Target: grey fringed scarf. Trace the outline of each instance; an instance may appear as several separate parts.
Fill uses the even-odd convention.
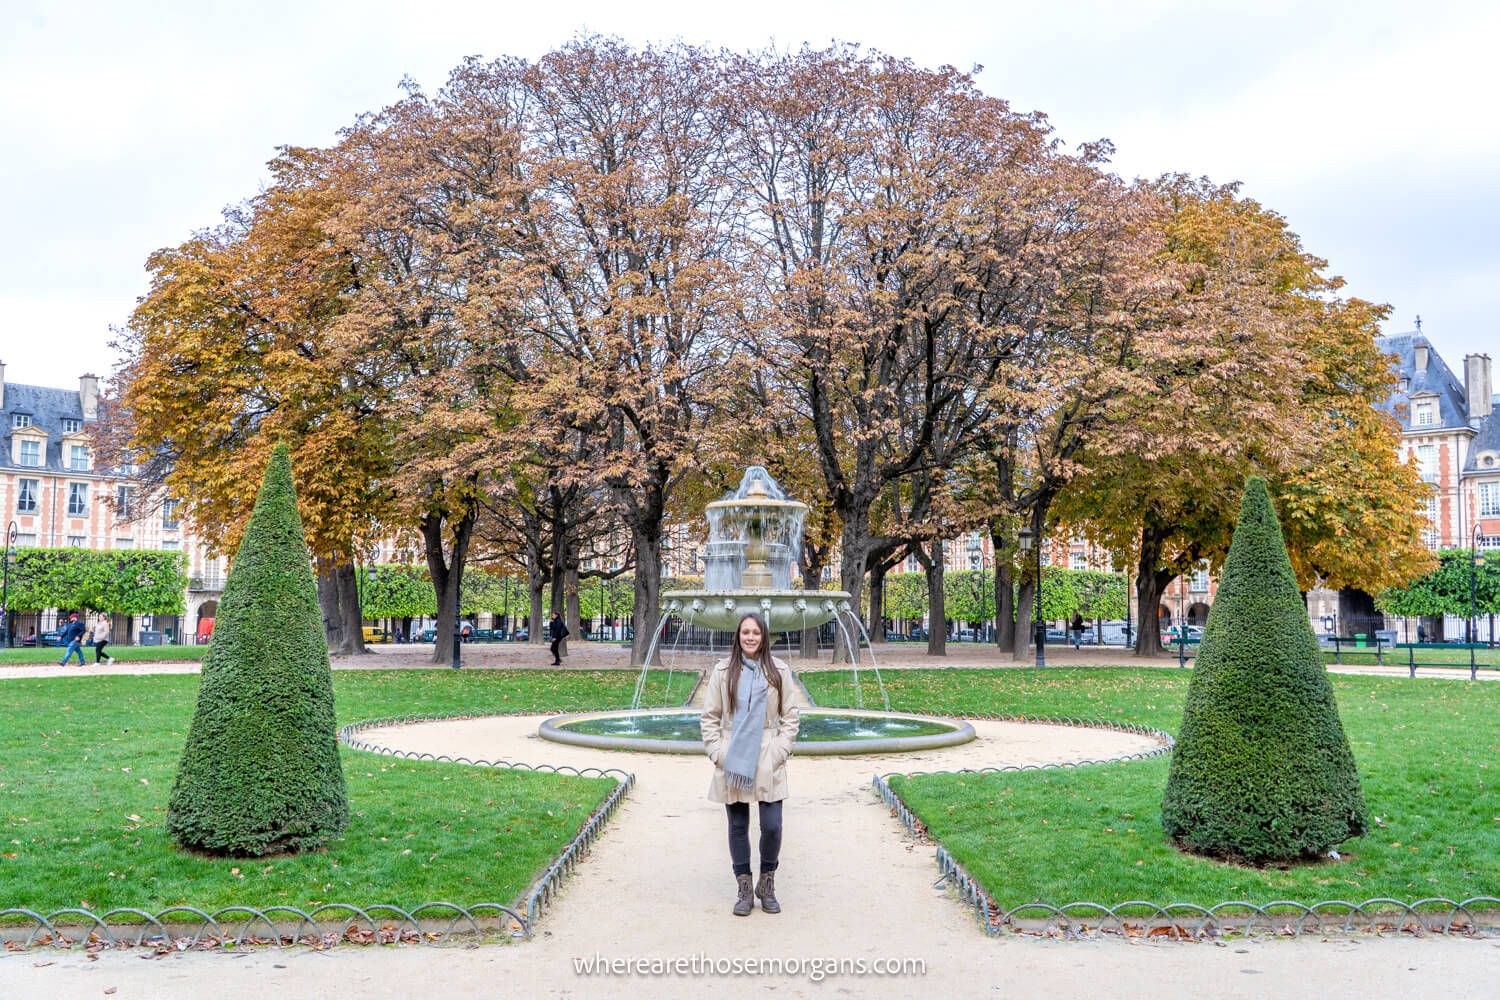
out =
[[[729,787],[735,789],[750,789],[755,779],[766,718],[768,682],[762,669],[757,669],[752,662],[746,660],[737,685],[733,730],[724,762],[726,781]]]

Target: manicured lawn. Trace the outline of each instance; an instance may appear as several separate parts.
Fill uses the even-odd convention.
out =
[[[232,904],[313,906],[328,901],[413,905],[430,900],[513,902],[615,787],[612,780],[406,761],[350,750],[342,752],[353,818],[350,827],[324,851],[290,858],[206,859],[175,850],[164,830],[166,805],[199,685],[198,675],[22,679],[0,682],[0,908],[20,905],[43,911],[76,905],[100,911],[124,905],[152,910],[184,902],[208,908]],[[635,671],[453,671],[439,670],[336,671],[333,681],[340,723],[399,715],[544,711],[628,707],[637,675]],[[664,674],[651,675],[651,697],[661,700]]]
[[[1356,757],[1368,806],[1380,825],[1341,846],[1344,859],[1286,870],[1258,870],[1208,861],[1179,853],[1165,842],[1158,819],[1169,759],[1042,772],[892,778],[893,786],[929,829],[1004,907],[1031,901],[1117,903],[1131,899],[1171,902],[1362,900],[1385,896],[1406,900],[1500,894],[1500,683],[1333,676],[1340,712]],[[1053,668],[1037,670],[890,671],[885,678],[893,709],[937,713],[1053,715],[1141,723],[1174,732],[1179,723],[1190,674],[1171,670],[1124,668]],[[838,704],[843,686],[836,675],[808,674],[804,681],[821,704]]]
[[[124,662],[202,661],[209,647],[204,645],[140,646],[109,645],[106,649],[107,655]],[[65,650],[61,647],[0,649],[0,665],[34,664],[57,663],[62,657]],[[94,649],[84,646],[83,651],[86,662],[92,664],[94,660]],[[76,665],[76,655],[71,662]]]

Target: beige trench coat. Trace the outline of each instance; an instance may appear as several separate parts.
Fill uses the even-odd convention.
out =
[[[705,753],[716,766],[707,797],[714,802],[780,801],[789,795],[785,767],[800,725],[799,708],[802,702],[799,689],[788,666],[773,656],[773,663],[779,673],[784,698],[778,698],[774,688],[768,689],[765,728],[753,787],[749,789],[729,789],[722,765],[733,729],[733,708],[728,695],[728,659],[719,660],[706,680],[704,708],[700,724]]]

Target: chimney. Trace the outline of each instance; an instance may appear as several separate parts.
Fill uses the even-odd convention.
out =
[[[1476,422],[1488,417],[1492,410],[1492,394],[1490,364],[1490,358],[1485,353],[1465,356],[1465,389],[1468,402],[1468,415],[1471,422]]]
[[[97,416],[98,404],[98,377],[92,374],[85,374],[79,378],[79,393],[83,419],[87,421],[95,420]]]
[[[1415,355],[1415,369],[1416,373],[1425,373],[1428,367],[1429,353],[1429,346],[1424,342],[1418,341],[1415,345],[1414,351]]]

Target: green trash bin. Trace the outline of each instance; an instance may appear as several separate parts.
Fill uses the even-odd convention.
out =
[[[1361,633],[1356,633],[1354,636],[1355,644],[1356,648],[1367,648],[1367,634]]]

